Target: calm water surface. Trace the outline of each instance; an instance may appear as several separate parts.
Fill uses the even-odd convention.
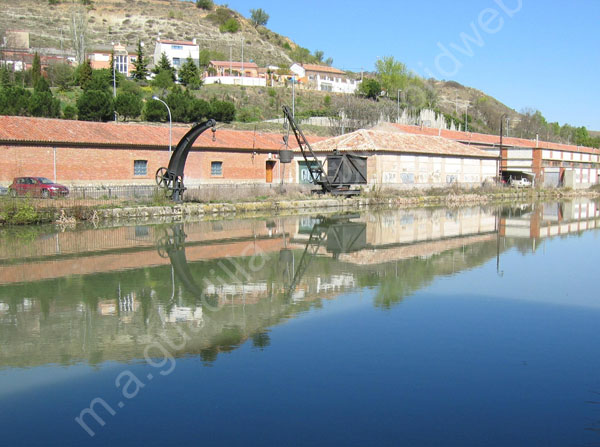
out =
[[[600,297],[598,281],[600,221],[598,203],[585,201],[536,204],[503,209],[485,207],[306,216],[75,229],[47,228],[2,231],[0,239],[0,445],[238,445],[575,446],[600,445]]]

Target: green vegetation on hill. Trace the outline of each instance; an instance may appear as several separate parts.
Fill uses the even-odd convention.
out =
[[[0,30],[23,29],[30,31],[30,45],[35,48],[62,48],[81,56],[81,48],[89,50],[115,42],[137,47],[136,85],[118,76],[118,96],[113,99],[111,73],[91,74],[91,68],[83,64],[76,70],[66,64],[54,64],[47,69],[47,79],[52,91],[34,92],[39,73],[39,64],[29,71],[12,73],[0,68],[0,113],[7,114],[107,120],[117,112],[122,119],[166,120],[166,112],[150,97],[157,95],[164,99],[174,94],[175,81],[182,82],[184,89],[173,97],[184,97],[186,111],[177,114],[177,118],[186,122],[195,120],[209,112],[231,121],[250,123],[281,117],[281,105],[292,103],[291,86],[246,88],[234,86],[202,86],[200,71],[208,71],[209,60],[241,59],[243,42],[244,59],[255,61],[259,66],[278,65],[281,73],[288,73],[290,64],[296,62],[332,65],[333,59],[317,49],[311,51],[268,29],[269,12],[259,8],[246,11],[248,18],[224,5],[217,5],[211,0],[188,2],[177,0],[3,0],[4,14],[0,15]],[[534,110],[515,111],[482,92],[456,83],[421,78],[410,72],[404,64],[393,57],[385,57],[375,62],[375,72],[366,74],[357,96],[296,89],[296,112],[301,117],[326,117],[332,126],[326,132],[335,134],[373,125],[383,118],[394,122],[401,113],[408,113],[418,124],[420,111],[428,109],[445,118],[446,124],[471,131],[498,134],[503,116],[509,119],[503,126],[509,136],[539,139],[600,147],[600,135],[590,135],[586,128],[547,122],[541,112]],[[147,67],[141,53],[151,54],[156,37],[181,40],[197,39],[201,49],[198,71],[187,62],[177,78],[173,69],[162,61],[153,69],[156,78],[149,84],[145,79]],[[103,77],[105,81],[94,81],[93,89],[86,85],[93,78]],[[204,102],[220,110],[208,109]],[[101,112],[91,112],[92,108],[100,108]]]

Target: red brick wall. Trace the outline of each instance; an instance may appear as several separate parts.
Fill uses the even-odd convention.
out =
[[[56,151],[56,181],[68,184],[136,184],[153,183],[156,170],[160,167],[168,165],[169,157],[168,151],[163,150],[78,148],[58,147]],[[269,158],[269,153],[216,151],[194,151],[188,155],[185,172],[185,179],[189,182],[219,182],[242,181],[264,183],[266,178],[266,163]],[[6,184],[11,182],[14,177],[23,176],[41,176],[54,179],[54,151],[52,147],[34,147],[0,146],[0,182]],[[134,160],[147,160],[147,176],[134,176]],[[211,161],[223,161],[223,176],[217,177],[211,176]],[[273,182],[279,182],[279,164],[272,152],[271,159],[276,161],[273,173]]]

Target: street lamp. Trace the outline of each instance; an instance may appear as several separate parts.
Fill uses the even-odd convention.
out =
[[[155,95],[151,97],[153,98],[152,99],[160,102],[165,105],[168,111],[169,119],[169,155],[171,155],[172,145],[172,121],[171,112],[169,107],[167,103],[159,98],[159,97]]]
[[[502,165],[503,157],[502,153],[503,145],[503,127],[504,119],[506,118],[508,122],[508,115],[509,114],[505,113],[501,116],[500,121],[500,158],[499,173],[499,177],[501,181],[502,175]]]
[[[113,98],[116,98],[116,74],[115,65],[116,67],[115,52],[114,47],[115,43],[111,41],[111,43],[113,47],[112,51],[113,79]],[[117,113],[115,108],[114,114],[115,122],[117,121]]]

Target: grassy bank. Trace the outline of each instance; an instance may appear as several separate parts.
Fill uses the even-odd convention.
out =
[[[327,208],[360,208],[382,205],[396,208],[422,206],[457,206],[483,204],[499,205],[517,202],[525,203],[540,200],[559,200],[580,197],[600,197],[600,185],[584,190],[561,189],[491,187],[471,188],[466,189],[457,187],[422,190],[413,189],[404,191],[376,188],[352,198],[326,195],[316,195],[296,190],[290,191],[274,191],[268,195],[259,196],[247,195],[218,200],[214,197],[204,197],[203,200],[193,197],[181,204],[175,204],[159,195],[153,196],[142,202],[109,202],[98,200],[81,202],[66,199],[48,200],[29,198],[12,198],[4,197],[0,199],[0,226],[43,224],[52,222],[68,225],[86,221],[97,221],[107,219],[132,219],[164,216],[246,214],[259,212],[302,211]]]

